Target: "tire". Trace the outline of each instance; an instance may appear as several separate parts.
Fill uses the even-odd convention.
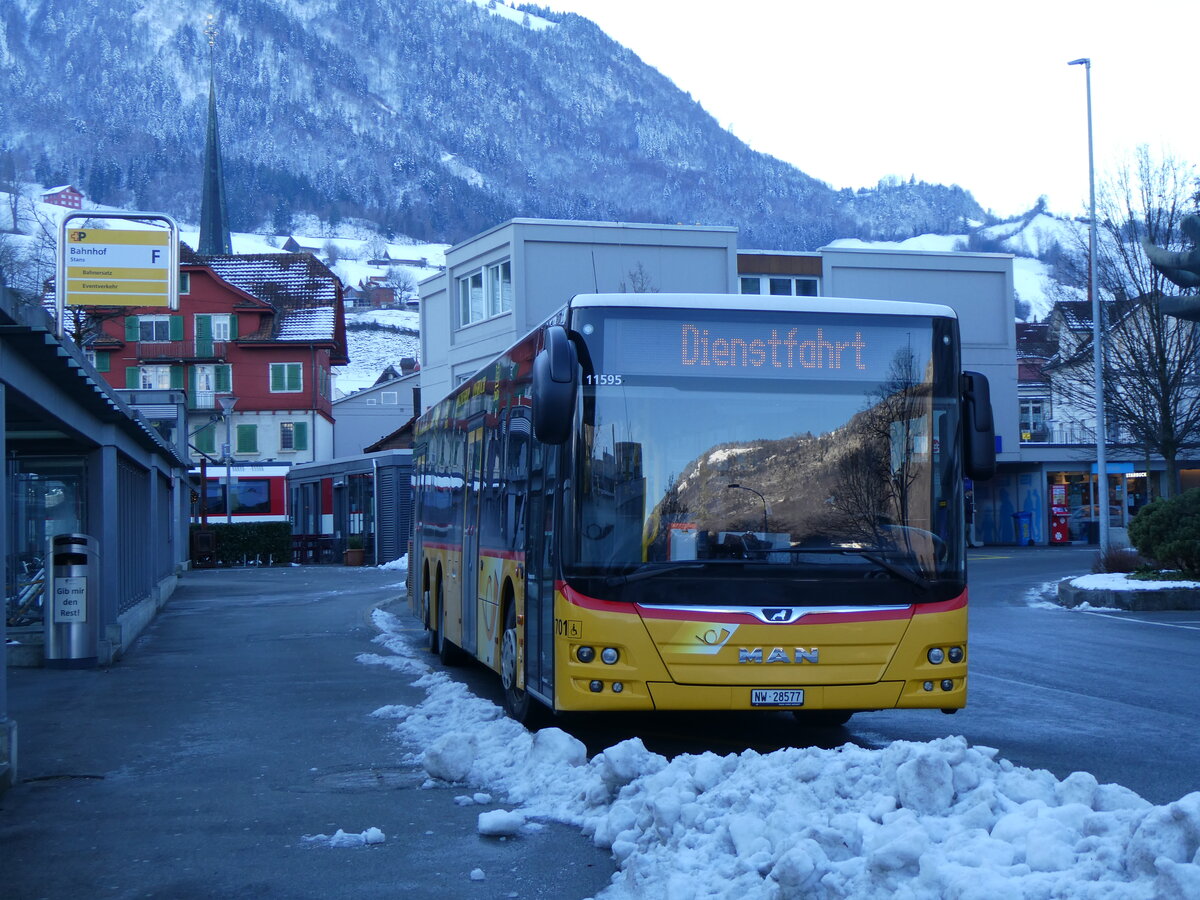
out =
[[[439,653],[440,645],[440,630],[430,603],[430,592],[425,589],[423,599],[425,624],[429,637],[429,643],[428,648],[429,652],[435,654]]]
[[[506,606],[504,625],[501,642],[500,663],[500,671],[504,695],[504,705],[506,713],[517,722],[528,725],[533,719],[537,704],[526,691],[517,687],[517,679],[518,639],[515,610],[515,603],[510,599]]]
[[[438,627],[434,633],[439,661],[446,667],[456,667],[462,665],[466,659],[463,651],[446,637],[445,620],[446,613],[443,593],[439,580],[437,595],[437,619]]]
[[[855,713],[848,710],[795,710],[793,715],[797,722],[803,726],[817,728],[828,728],[844,726]]]

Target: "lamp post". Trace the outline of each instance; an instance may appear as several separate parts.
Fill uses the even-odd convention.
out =
[[[237,398],[232,395],[222,395],[218,400],[225,420],[226,432],[226,440],[224,448],[223,458],[226,468],[226,477],[225,500],[227,524],[232,524],[232,466],[233,456],[232,452],[231,425],[232,413],[237,402]]]
[[[763,534],[765,540],[768,533],[768,505],[764,496],[758,491],[752,488],[736,483],[727,484],[727,489],[738,489],[748,491],[758,496],[763,505]]]
[[[1096,434],[1097,478],[1096,507],[1099,520],[1099,544],[1101,555],[1107,551],[1110,541],[1110,534],[1106,437],[1106,426],[1103,385],[1103,335],[1100,301],[1097,280],[1097,232],[1091,82],[1090,76],[1091,58],[1080,58],[1070,61],[1068,65],[1084,65],[1086,74],[1090,221],[1089,234],[1089,293],[1092,305],[1093,325],[1093,360]]]

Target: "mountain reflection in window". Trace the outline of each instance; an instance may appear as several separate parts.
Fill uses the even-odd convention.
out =
[[[875,382],[792,381],[749,385],[728,380],[698,379],[647,386],[631,384],[593,391],[584,426],[584,457],[579,479],[578,563],[592,571],[624,571],[641,566],[692,560],[735,560],[781,567],[808,566],[826,549],[829,564],[862,564],[861,553],[888,555],[931,577],[956,560],[947,560],[947,538],[959,508],[956,500],[958,475],[948,450],[957,423],[956,396],[936,381],[928,329],[922,347],[915,339],[895,352],[885,379]]]

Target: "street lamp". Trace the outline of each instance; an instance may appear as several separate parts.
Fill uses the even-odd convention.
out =
[[[738,489],[748,491],[757,495],[762,502],[763,506],[763,534],[765,540],[768,533],[768,505],[764,496],[758,491],[752,488],[736,483],[727,484],[727,489]]]
[[[1096,433],[1095,437],[1097,461],[1097,514],[1099,518],[1099,546],[1102,556],[1109,548],[1109,511],[1105,413],[1103,387],[1103,339],[1101,319],[1101,306],[1097,282],[1097,233],[1092,105],[1090,72],[1091,66],[1090,57],[1071,60],[1068,65],[1084,65],[1086,74],[1090,216],[1089,241],[1089,293],[1092,304],[1093,326],[1093,360]]]
[[[226,430],[226,440],[222,456],[226,467],[225,503],[226,507],[227,524],[232,524],[232,466],[233,456],[232,452],[231,425],[232,413],[237,402],[237,398],[232,395],[222,395],[218,400],[225,420]]]

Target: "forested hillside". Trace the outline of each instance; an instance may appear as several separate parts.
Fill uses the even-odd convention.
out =
[[[350,219],[366,220],[386,235],[453,242],[513,216],[738,225],[741,246],[808,250],[836,237],[899,239],[926,231],[962,233],[965,221],[985,218],[970,194],[960,188],[902,182],[870,191],[836,191],[779,160],[752,151],[720,126],[695,101],[584,18],[532,9],[520,12],[475,0],[220,0],[212,6],[217,31],[212,51],[232,228],[287,234],[295,214],[315,214],[331,227]],[[184,221],[196,222],[211,51],[202,9],[167,0],[7,0],[0,11],[0,183],[77,184],[94,202],[169,212]],[[812,140],[837,140],[814,123]]]

